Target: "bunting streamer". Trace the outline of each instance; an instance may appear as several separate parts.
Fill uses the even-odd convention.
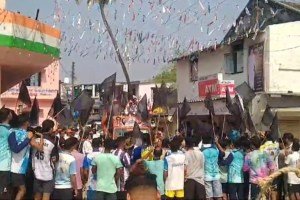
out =
[[[188,0],[187,2],[166,0],[158,1],[141,1],[131,1],[111,2],[106,6],[105,11],[107,19],[115,35],[122,54],[127,54],[128,62],[133,63],[137,62],[156,66],[161,65],[174,58],[187,55],[195,51],[202,51],[203,49],[211,47],[216,49],[218,43],[222,40],[224,35],[232,26],[236,28],[236,31],[244,30],[246,37],[256,38],[259,31],[269,19],[277,15],[279,9],[274,8],[266,9],[260,12],[261,16],[258,19],[258,23],[250,26],[247,21],[235,21],[241,11],[251,18],[256,16],[253,10],[247,7],[248,0],[235,1],[225,0],[208,1],[198,0]],[[60,1],[56,0],[53,15],[43,20],[47,23],[53,23],[55,27],[61,28],[63,32],[68,32],[61,39],[62,52],[69,56],[98,59],[105,59],[115,60],[115,52],[111,51],[112,45],[110,38],[105,28],[102,24],[102,20],[99,14],[99,7],[97,4],[91,5],[88,13],[80,12],[76,9],[71,9],[70,6],[75,1]],[[234,7],[236,12],[227,12],[228,7]],[[229,44],[237,38],[230,38],[225,42]],[[77,7],[87,7],[84,2]],[[130,47],[126,52],[125,47]],[[253,35],[249,34],[252,32],[256,33]],[[270,3],[266,0],[263,3]],[[259,9],[261,3],[257,5]],[[197,31],[195,27],[199,27]]]

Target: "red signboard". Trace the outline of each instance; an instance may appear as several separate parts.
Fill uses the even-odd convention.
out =
[[[234,90],[235,86],[234,81],[220,81],[217,79],[210,79],[212,80],[207,80],[199,81],[198,86],[199,96],[201,97],[205,97],[207,93],[211,93],[212,96],[217,97],[225,97],[226,95],[226,87],[230,88],[229,89],[230,95],[233,96],[235,95],[235,91]]]

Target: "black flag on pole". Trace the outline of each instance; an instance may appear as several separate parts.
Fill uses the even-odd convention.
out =
[[[139,114],[142,120],[143,121],[147,121],[149,117],[148,109],[148,105],[147,96],[146,93],[138,103],[138,112],[137,110],[138,116]]]
[[[39,124],[39,104],[37,98],[35,97],[30,113],[29,119],[31,126],[35,126]]]
[[[262,118],[262,122],[264,125],[269,126],[271,125],[274,118],[274,114],[273,114],[269,105],[267,105]]]
[[[247,104],[251,102],[252,100],[256,95],[255,93],[251,88],[246,82],[243,82],[243,83],[235,88],[236,92],[240,95],[243,100],[244,103]]]
[[[165,83],[163,81],[160,88],[157,87],[157,84],[156,86],[153,90],[153,106],[152,111],[153,109],[153,114],[159,115],[160,114],[166,114],[167,112],[167,98],[169,91],[169,89],[167,88]]]
[[[226,86],[226,106],[230,113],[234,112],[233,111],[232,108],[233,110],[233,105],[229,90],[228,86],[227,88]]]
[[[18,97],[18,101],[20,101],[25,104],[29,107],[31,106],[31,100],[27,87],[25,83],[25,81],[22,81],[20,88]]]
[[[137,122],[134,123],[134,124],[132,136],[134,138],[138,138],[142,139],[143,137],[142,133],[139,126]]]
[[[213,101],[211,95],[211,93],[207,93],[205,98],[204,101],[205,106],[209,111],[210,114],[215,115]]]
[[[65,109],[61,111],[61,112],[57,114],[57,116],[55,120],[60,124],[67,127],[71,125],[73,122],[73,116],[71,111],[70,108],[65,108]]]
[[[112,103],[113,99],[112,100],[115,91],[116,77],[116,73],[113,74],[105,79],[104,80],[101,84],[100,87],[100,98],[102,95],[102,101],[104,105],[108,105]]]
[[[79,112],[79,116],[81,125],[84,125],[87,121],[89,117],[91,111],[94,104],[94,99],[91,98],[88,92],[84,90],[78,97],[76,97],[72,104],[75,112],[76,111]]]
[[[278,140],[280,137],[279,126],[278,122],[278,118],[277,113],[276,113],[273,119],[272,124],[270,128],[270,134],[271,134],[273,139],[276,140]]]
[[[243,119],[244,117],[244,122],[246,126],[246,128],[250,131],[252,135],[255,135],[257,132],[254,124],[250,114],[248,110],[246,108],[244,111],[244,115]]]
[[[191,111],[191,108],[188,102],[187,101],[186,97],[185,97],[179,113],[179,117],[180,121],[181,121],[186,118],[187,114]]]
[[[58,92],[56,96],[54,99],[51,107],[48,114],[51,117],[55,117],[56,119],[57,114],[63,110],[64,108],[63,104],[62,104],[60,95]],[[64,112],[61,113],[64,114]]]

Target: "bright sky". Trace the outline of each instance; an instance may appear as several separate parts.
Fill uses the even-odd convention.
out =
[[[130,58],[130,74],[131,80],[146,80],[151,78],[156,74],[167,64],[162,62],[176,56],[175,51],[179,49],[182,52],[196,51],[199,48],[214,44],[216,41],[220,41],[228,29],[233,23],[248,1],[246,0],[130,0],[119,0],[106,7],[107,17],[116,36],[122,53]],[[7,9],[14,11],[18,11],[27,16],[35,17],[36,10],[40,9],[39,20],[55,26],[61,29],[63,33],[61,45],[62,68],[61,73],[61,77],[70,76],[71,62],[75,60],[76,66],[76,75],[78,83],[100,83],[106,77],[117,71],[118,81],[124,81],[124,77],[119,63],[116,63],[115,56],[110,39],[105,31],[97,4],[88,10],[85,0],[78,6],[74,0],[7,0]]]

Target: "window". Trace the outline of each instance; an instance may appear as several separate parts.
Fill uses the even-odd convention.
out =
[[[196,60],[192,61],[190,63],[190,81],[198,81],[198,61]]]
[[[40,72],[38,73],[37,73],[31,76],[30,78],[26,79],[25,80],[26,86],[41,86],[41,72]]]
[[[236,45],[232,47],[232,53],[226,54],[225,55],[225,73],[228,74],[233,74],[242,73],[243,71],[243,44],[239,44],[241,45]]]

